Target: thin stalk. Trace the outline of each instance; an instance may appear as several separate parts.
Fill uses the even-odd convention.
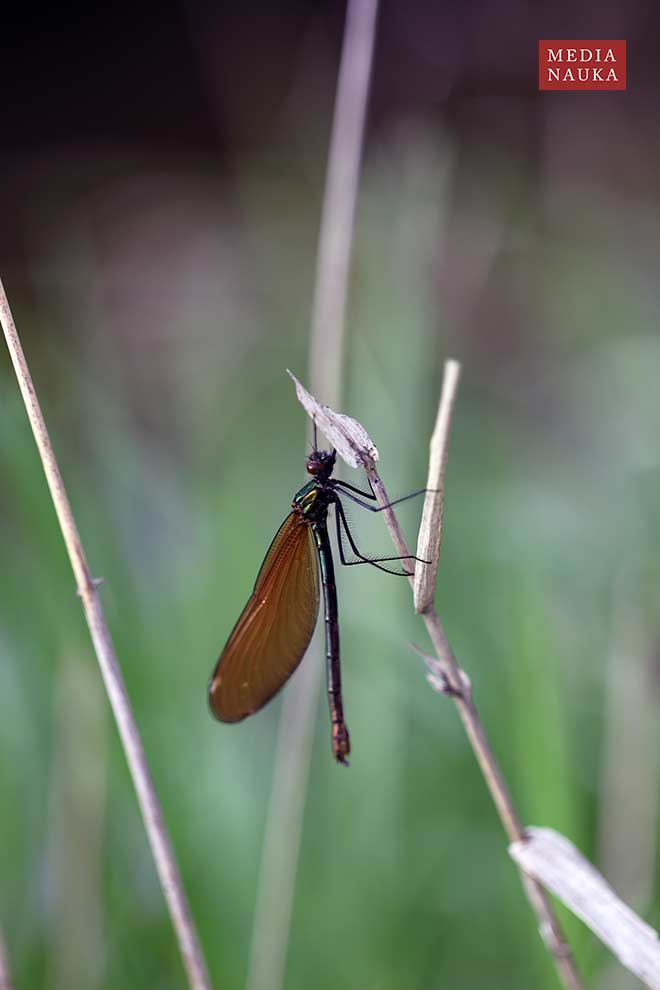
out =
[[[455,704],[472,748],[508,839],[512,842],[525,840],[525,832],[502,773],[491,747],[468,686],[469,681],[462,672],[454,656],[432,600],[421,613],[437,656],[438,672]],[[530,903],[538,918],[541,937],[552,956],[560,978],[567,990],[583,990],[571,952],[547,893],[541,885],[521,871],[522,882]],[[372,461],[365,466],[398,554],[408,557],[411,552],[394,512],[384,485]],[[449,433],[449,428],[435,432],[432,440],[431,461],[444,473]],[[455,396],[455,381],[446,374],[445,385],[452,390],[447,398],[441,395],[440,405],[447,423],[451,422],[451,409]],[[414,574],[410,574],[409,583],[414,590]],[[437,498],[437,490],[428,494],[427,498]],[[434,484],[433,488],[442,490],[443,486]]]
[[[349,274],[368,98],[372,66],[378,8],[378,0],[349,0],[346,19],[319,235],[314,294],[312,306],[309,375],[312,390],[317,394],[322,394],[331,405],[340,401]]]
[[[313,388],[336,404],[340,399],[348,279],[378,4],[377,0],[350,0],[347,9],[319,235],[311,324],[310,355],[310,376]],[[279,726],[272,785],[258,885],[247,981],[248,990],[279,990],[283,987],[315,720],[322,675],[322,660],[317,637],[306,659],[285,694]]]
[[[92,577],[36,392],[3,286],[0,280],[0,316],[6,340],[75,578],[77,588],[136,792],[148,839],[179,946],[191,990],[210,990],[211,983],[160,804],[148,766],[146,756],[97,590],[97,584]]]

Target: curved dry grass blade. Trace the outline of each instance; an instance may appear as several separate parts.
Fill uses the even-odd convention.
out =
[[[623,965],[653,990],[660,990],[660,941],[657,932],[645,922],[615,894],[604,878],[567,838],[550,828],[528,828],[525,839],[511,844],[509,850],[514,861],[527,873],[554,894],[575,914],[583,920],[600,939],[616,955]]]

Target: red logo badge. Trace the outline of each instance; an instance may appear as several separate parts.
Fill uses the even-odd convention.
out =
[[[539,90],[597,91],[626,89],[626,40],[539,40]]]

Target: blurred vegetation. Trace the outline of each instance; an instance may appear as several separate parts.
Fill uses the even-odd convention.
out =
[[[627,191],[619,174],[594,182],[586,164],[548,158],[539,172],[503,144],[457,144],[439,129],[410,125],[381,132],[368,148],[358,220],[343,409],[363,422],[380,448],[383,476],[393,496],[423,484],[443,359],[453,355],[465,364],[450,451],[438,605],[457,656],[472,678],[477,704],[525,822],[558,828],[599,864],[605,788],[625,786],[639,771],[633,746],[627,773],[612,783],[603,756],[610,712],[633,731],[657,722],[660,486],[657,302],[657,197]],[[3,273],[92,567],[104,580],[102,597],[216,985],[236,989],[244,982],[280,700],[240,726],[218,726],[206,711],[206,684],[217,655],[252,586],[261,559],[302,477],[306,423],[284,368],[304,377],[320,172],[283,147],[243,160],[231,189],[221,184],[207,160],[102,159],[72,177],[75,161],[51,162],[49,186],[31,205],[22,230],[30,262]],[[431,692],[408,642],[426,643],[406,585],[366,567],[338,575],[345,689],[354,753],[349,772],[332,763],[325,704],[319,712],[289,953],[286,987],[554,989],[556,978],[509,860],[503,835],[452,706]],[[6,356],[1,357],[0,620],[0,908],[18,986],[181,989],[184,978],[109,709],[95,678],[95,662],[36,453]],[[638,814],[631,802],[627,841],[648,848],[651,873],[639,909],[658,924],[654,861],[658,817]],[[648,685],[641,710],[607,703],[609,669],[616,663],[639,670]],[[569,917],[566,926],[585,974],[600,979],[609,962],[591,936]],[[387,551],[387,534],[355,508],[349,515],[365,548]],[[636,635],[614,639],[619,612],[634,595]],[[401,516],[413,538],[420,506],[406,506]],[[657,790],[653,775],[640,788]]]

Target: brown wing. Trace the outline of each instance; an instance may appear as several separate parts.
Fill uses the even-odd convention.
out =
[[[298,666],[309,644],[315,627],[319,604],[319,580],[314,539],[310,525],[303,520],[299,513],[292,512],[283,523],[276,535],[260,569],[253,592],[238,620],[219,659],[210,682],[209,699],[213,714],[221,721],[236,722],[259,710],[275,695]]]

